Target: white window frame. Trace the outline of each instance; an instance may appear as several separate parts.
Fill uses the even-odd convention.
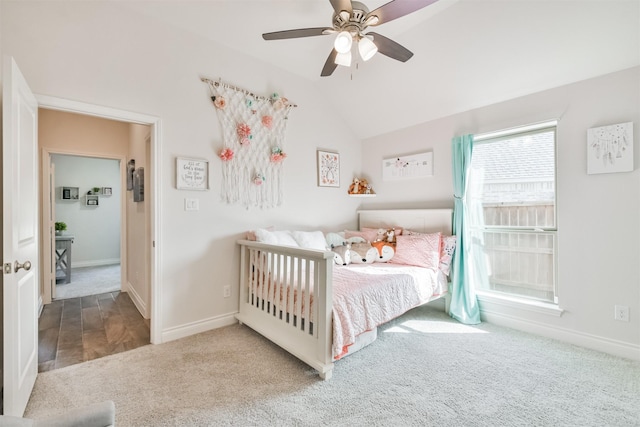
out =
[[[528,231],[545,235],[552,235],[554,240],[553,264],[554,268],[553,274],[554,278],[554,302],[538,300],[521,296],[479,289],[475,290],[479,301],[496,305],[555,316],[561,316],[563,312],[559,305],[558,292],[559,288],[557,271],[558,267],[558,249],[557,198],[557,120],[553,120],[492,132],[474,135],[474,145],[495,142],[502,139],[506,139],[531,133],[538,133],[548,130],[553,130],[554,136],[554,227],[527,227],[483,226],[486,231],[504,231],[509,232]]]

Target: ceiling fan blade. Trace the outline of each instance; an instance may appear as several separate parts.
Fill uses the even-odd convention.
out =
[[[350,15],[352,12],[352,8],[351,1],[349,0],[330,0],[330,2],[336,14],[340,14],[341,11],[345,11],[349,13]]]
[[[335,62],[337,52],[334,48],[332,50],[326,61],[322,70],[321,75],[322,77],[329,76],[332,74],[337,67],[338,66]]]
[[[388,22],[414,12],[431,4],[436,2],[438,0],[393,0],[368,13],[365,19],[366,20],[373,16],[377,16],[378,20],[373,22],[369,25],[373,26]]]
[[[401,45],[396,42],[377,33],[373,32],[369,32],[367,35],[373,36],[373,41],[377,48],[378,48],[378,52],[391,58],[403,62],[405,62],[410,59],[413,55],[413,53]]]
[[[317,28],[310,28],[296,29],[266,33],[265,32],[262,36],[264,40],[274,40],[295,38],[315,36],[324,35],[326,31],[334,32],[333,28],[323,27],[319,27]]]

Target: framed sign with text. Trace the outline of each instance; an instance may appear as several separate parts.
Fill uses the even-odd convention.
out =
[[[176,157],[176,183],[177,189],[188,190],[209,190],[209,161],[202,159],[195,159]]]

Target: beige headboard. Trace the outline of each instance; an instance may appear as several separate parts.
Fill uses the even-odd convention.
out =
[[[425,233],[441,232],[448,235],[452,234],[453,209],[390,209],[388,210],[361,210],[357,211],[359,228],[365,227],[374,228],[402,228]]]

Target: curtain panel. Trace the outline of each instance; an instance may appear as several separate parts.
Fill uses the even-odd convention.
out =
[[[473,135],[465,135],[452,138],[452,154],[454,197],[453,233],[456,237],[457,247],[452,260],[451,283],[451,300],[449,313],[451,317],[465,324],[480,324],[480,310],[473,286],[472,279],[474,270],[473,265],[473,256],[469,249],[469,237],[468,228],[465,220],[467,204],[466,200],[467,177],[473,150]]]

